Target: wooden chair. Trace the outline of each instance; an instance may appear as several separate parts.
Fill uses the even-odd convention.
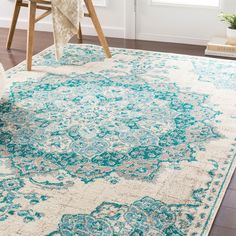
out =
[[[51,0],[26,0],[28,1],[20,0],[15,0],[15,7],[13,17],[8,36],[7,43],[7,49],[11,48],[13,38],[19,14],[21,7],[29,7],[29,17],[27,39],[27,51],[26,53],[27,69],[29,72],[32,68],[33,46],[34,46],[34,37],[35,23],[49,15],[51,12]],[[110,59],[111,55],[107,41],[105,37],[99,21],[94,7],[92,1],[93,0],[84,0],[88,13],[85,14],[86,17],[90,17],[92,21],[98,35],[99,40],[104,50],[106,57]],[[82,31],[80,25],[78,35],[79,42],[83,43],[82,42]],[[36,9],[44,10],[46,11],[38,17],[36,17]]]

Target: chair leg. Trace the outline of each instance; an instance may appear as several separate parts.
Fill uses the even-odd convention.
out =
[[[107,58],[111,58],[111,55],[109,47],[107,41],[105,37],[99,21],[95,10],[93,5],[92,0],[86,0],[84,1],[89,14],[96,30],[98,35],[99,40],[105,52]]]
[[[29,3],[29,22],[27,36],[27,53],[26,57],[27,69],[29,72],[32,68],[32,59],[33,55],[34,39],[35,22],[36,12],[37,3],[33,1],[35,0],[30,0]]]
[[[15,2],[15,6],[12,20],[8,35],[6,47],[9,50],[11,47],[12,43],[16,27],[17,22],[21,7],[22,1],[23,0],[16,0]]]
[[[81,24],[79,24],[79,29],[77,35],[78,41],[79,43],[83,43],[83,39],[82,32]]]

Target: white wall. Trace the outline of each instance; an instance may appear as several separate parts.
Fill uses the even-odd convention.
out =
[[[151,5],[149,0],[137,0],[137,16],[136,36],[138,39],[151,40],[175,42],[181,43],[200,44],[205,45],[213,36],[225,36],[226,26],[220,21],[219,16],[220,11],[224,10],[227,11],[236,11],[236,0],[222,0],[222,5],[219,9],[206,7],[194,7],[162,5]]]
[[[96,6],[98,15],[100,19],[101,23],[106,35],[113,37],[118,37],[122,38],[125,37],[125,0],[94,0],[95,5],[103,5],[103,2],[107,2],[105,6]],[[14,7],[14,0],[0,0],[0,27],[9,27]],[[48,17],[38,23],[36,29],[44,31],[52,31],[51,21],[50,17]],[[22,9],[17,27],[21,29],[26,29],[27,25],[27,9]],[[83,27],[83,32],[86,34],[96,34],[91,24],[89,19],[85,19],[82,23]]]

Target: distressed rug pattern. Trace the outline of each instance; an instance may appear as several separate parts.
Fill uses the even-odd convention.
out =
[[[5,235],[30,235],[128,236],[207,235],[209,231],[235,168],[236,125],[236,61],[230,61],[144,51],[112,48],[113,59],[104,59],[102,50],[99,46],[67,44],[64,56],[58,63],[54,58],[53,48],[48,49],[34,57],[34,72],[25,72],[23,63],[7,72],[9,85],[0,104],[0,231]]]

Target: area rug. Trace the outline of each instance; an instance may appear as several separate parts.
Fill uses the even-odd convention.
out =
[[[30,236],[34,235],[97,236],[167,236],[189,235],[194,236],[208,234],[236,165],[235,161],[236,131],[236,61],[231,61],[153,52],[112,48],[112,59],[104,59],[103,50],[99,46],[70,44],[66,46],[64,56],[58,63],[55,59],[53,46],[34,57],[34,71],[26,73],[24,62],[7,72],[8,87],[0,105],[0,235],[17,235]]]

